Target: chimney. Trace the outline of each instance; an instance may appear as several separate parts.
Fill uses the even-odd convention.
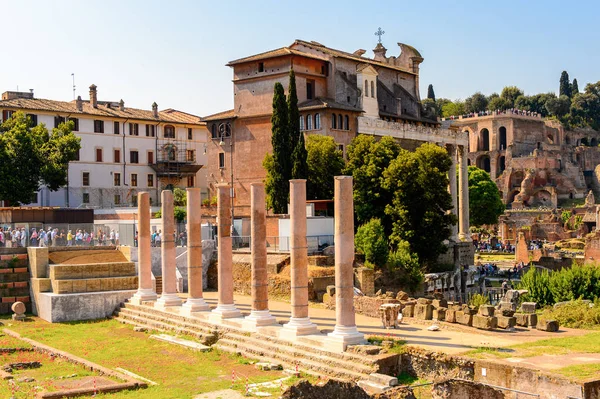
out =
[[[90,103],[93,108],[97,108],[97,86],[93,84],[89,87],[90,91],[89,90],[90,98]]]
[[[158,118],[158,106],[156,102],[155,101],[152,105],[152,111],[154,118]]]
[[[83,104],[81,96],[78,96],[76,100],[76,107],[79,112],[82,112]]]
[[[374,55],[374,59],[378,61],[385,62],[387,61],[386,55],[387,49],[380,43],[378,43],[373,51],[375,56]]]
[[[124,111],[125,109],[124,102],[122,98],[119,103],[119,107],[120,111]]]

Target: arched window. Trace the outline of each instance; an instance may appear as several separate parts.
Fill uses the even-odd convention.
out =
[[[320,129],[321,127],[320,114],[318,113],[316,114],[315,115],[315,129]]]
[[[164,128],[164,138],[175,138],[175,130],[174,126],[170,125],[166,125]]]
[[[313,128],[313,121],[311,113],[306,116],[306,129],[308,130],[312,130]]]
[[[337,122],[336,115],[334,112],[332,115],[332,122],[331,127],[332,129],[336,129],[337,127]]]
[[[303,129],[304,131],[304,117],[302,116],[301,115],[299,119],[299,124],[301,132]]]
[[[368,97],[368,82],[369,81],[365,80],[364,91],[365,89],[365,97]]]
[[[375,92],[374,85],[374,81],[371,81],[371,96],[372,98],[376,97],[374,96]]]
[[[346,115],[344,117],[344,130],[350,130],[349,125],[349,117],[350,116]]]
[[[344,115],[340,114],[338,116],[338,129],[342,130],[344,128],[343,125],[343,116]]]

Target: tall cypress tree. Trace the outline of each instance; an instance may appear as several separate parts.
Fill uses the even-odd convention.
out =
[[[271,119],[272,127],[272,138],[273,156],[267,154],[263,162],[263,166],[267,169],[266,190],[268,197],[269,207],[272,208],[274,213],[279,214],[286,212],[289,194],[289,183],[291,164],[290,143],[288,111],[284,90],[282,84],[278,82],[274,85],[273,107],[273,111]]]
[[[432,100],[435,101],[435,95],[434,91],[433,86],[432,84],[429,84],[427,94],[427,98]]]
[[[574,96],[579,93],[579,91],[577,79],[573,79],[573,81],[571,87],[571,95]]]
[[[300,116],[298,108],[298,102],[296,88],[295,74],[292,68],[289,75],[289,91],[287,105],[288,103],[290,142],[290,149],[292,154],[291,161],[291,178],[296,179],[306,179],[308,176],[307,155],[307,151],[305,146],[304,135],[300,130]]]
[[[570,98],[571,96],[571,88],[569,78],[567,71],[563,71],[561,74],[559,86],[559,96],[565,95]]]

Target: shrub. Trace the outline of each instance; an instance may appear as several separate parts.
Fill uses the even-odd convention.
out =
[[[474,294],[469,300],[469,305],[471,306],[478,307],[482,305],[486,305],[489,304],[489,297],[485,295],[479,294]]]
[[[358,253],[365,255],[365,261],[375,264],[377,266],[381,267],[385,265],[388,259],[388,255],[389,251],[387,238],[382,224],[380,219],[374,218],[359,227],[355,236],[355,246]]]
[[[597,328],[600,323],[600,303],[597,299],[594,303],[588,303],[581,300],[574,300],[555,309],[545,309],[541,317],[558,321],[561,326],[572,328]]]
[[[532,301],[536,302],[541,306],[549,305],[554,303],[553,296],[550,289],[550,276],[547,270],[538,271],[535,267],[531,267],[528,272],[523,275],[519,288],[528,290],[528,292],[525,296],[525,301]]]
[[[405,241],[399,241],[397,251],[389,253],[388,262],[388,268],[401,276],[400,281],[403,286],[413,293],[423,281],[424,276],[420,267],[418,256],[410,251],[410,244]]]

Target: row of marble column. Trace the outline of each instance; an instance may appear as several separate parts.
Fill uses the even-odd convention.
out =
[[[153,300],[155,308],[181,307],[181,313],[191,315],[207,314],[209,320],[217,323],[243,317],[234,302],[233,287],[230,186],[218,185],[218,304],[212,311],[203,298],[202,283],[202,256],[200,212],[200,188],[187,188],[188,274],[189,297],[184,304],[176,292],[176,258],[174,236],[173,195],[171,191],[162,191],[162,230],[164,234],[161,247],[162,263],[162,294],[157,296],[152,283],[150,245],[150,215],[149,194],[145,192],[138,193],[139,226],[138,243],[139,289],[130,300],[137,305]],[[364,337],[356,328],[353,302],[354,218],[352,184],[352,176],[337,176],[334,183],[335,223],[334,243],[335,249],[336,322],[334,330],[327,336],[326,343],[334,350],[345,350],[346,346],[363,342]],[[310,320],[308,304],[308,272],[306,200],[306,179],[290,180],[290,230],[291,284],[291,317],[279,332],[282,339],[319,333],[318,327]],[[268,292],[265,189],[263,183],[251,183],[251,284],[252,306],[251,313],[240,322],[243,328],[254,331],[259,327],[278,324],[275,317],[270,313],[268,303]]]
[[[449,190],[452,197],[453,208],[452,213],[458,217],[458,223],[453,226],[451,239],[454,241],[470,241],[469,224],[469,199],[468,176],[468,162],[467,157],[468,153],[468,149],[464,146],[449,144],[446,148],[452,160],[452,165],[448,174],[449,180]],[[458,194],[457,191],[457,186],[456,165],[458,157]]]

